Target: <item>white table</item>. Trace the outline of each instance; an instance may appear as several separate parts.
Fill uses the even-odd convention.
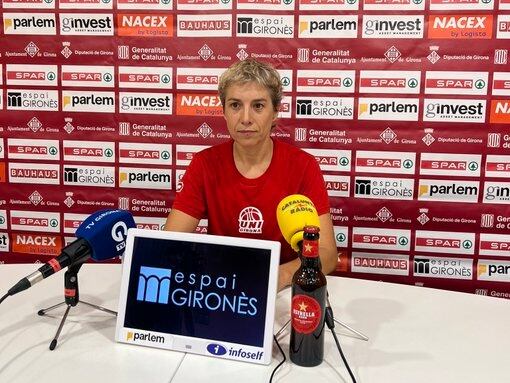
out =
[[[328,277],[328,287],[335,317],[369,336],[369,342],[358,339],[337,325],[344,352],[359,383],[508,383],[510,379],[510,302],[502,299],[402,285],[334,277]],[[49,351],[48,346],[59,324],[64,308],[56,310],[43,317],[37,315],[38,310],[63,301],[63,271],[45,280],[28,290],[9,298],[0,305],[0,383],[51,382],[95,383],[154,382],[192,383],[197,382],[234,383],[267,382],[281,356],[275,345],[273,349],[273,362],[270,367],[124,344],[114,343],[115,317],[80,304],[71,310],[55,350]],[[116,310],[120,279],[120,265],[85,264],[79,274],[81,299]],[[316,368],[297,367],[288,361],[276,374],[273,382],[350,382],[329,330],[326,334],[325,362]],[[36,269],[36,265],[0,265],[0,296],[16,282]],[[290,293],[288,289],[278,294],[275,327],[276,332],[288,319]],[[288,348],[288,329],[280,342],[286,353]]]

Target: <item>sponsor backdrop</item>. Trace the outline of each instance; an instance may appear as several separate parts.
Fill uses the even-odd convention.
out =
[[[285,97],[274,136],[305,149],[316,157],[325,175],[340,256],[337,274],[510,298],[510,65],[508,56],[510,33],[510,0],[2,0],[0,64],[0,263],[45,261],[72,239],[75,229],[87,215],[101,208],[119,208],[131,210],[139,227],[161,229],[186,168],[195,152],[228,139],[216,89],[219,74],[234,61],[251,57],[269,61],[279,69],[285,84]],[[202,221],[198,230],[205,233],[208,222]]]

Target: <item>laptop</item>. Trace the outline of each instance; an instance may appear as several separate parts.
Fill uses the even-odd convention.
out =
[[[116,331],[116,341],[126,343],[262,364],[271,363],[273,331],[280,250],[280,243],[275,241],[140,229],[129,229],[126,250],[124,256]]]

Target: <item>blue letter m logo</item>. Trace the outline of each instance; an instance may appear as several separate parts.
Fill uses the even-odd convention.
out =
[[[137,295],[137,300],[165,304],[167,304],[169,295],[170,285],[171,270],[169,269],[156,268],[152,267],[141,266],[140,271]]]

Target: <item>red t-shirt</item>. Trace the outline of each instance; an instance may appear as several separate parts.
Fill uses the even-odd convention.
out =
[[[322,174],[315,158],[301,149],[274,139],[273,156],[270,165],[263,175],[255,179],[248,179],[242,176],[235,166],[233,155],[233,140],[208,148],[196,154],[183,176],[183,187],[176,195],[172,208],[181,211],[198,219],[208,218],[208,234],[253,238],[280,241],[282,245],[280,263],[288,262],[296,257],[295,253],[284,239],[277,224],[276,207],[283,198],[292,194],[303,194],[312,200],[319,215],[329,212],[329,201]]]

